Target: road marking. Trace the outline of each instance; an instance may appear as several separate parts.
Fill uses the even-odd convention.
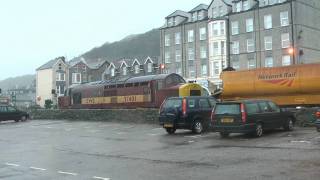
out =
[[[194,143],[196,141],[187,141],[190,143]]]
[[[44,171],[45,171],[47,170],[43,168],[33,167],[31,165],[30,169]]]
[[[291,141],[291,143],[312,143],[310,141],[306,141],[300,140],[302,141]]]
[[[112,180],[110,178],[106,178],[94,176],[93,179],[106,180]]]
[[[157,130],[162,130],[164,128],[156,128],[152,129],[152,131]]]
[[[162,134],[153,134],[151,133],[146,135],[153,136],[158,136]]]
[[[8,166],[10,166],[19,167],[20,165],[12,163],[4,163]]]
[[[120,132],[116,133],[119,135],[128,134],[126,132]]]
[[[185,136],[183,137],[192,138],[199,138],[203,136],[201,135],[195,135],[193,136]]]
[[[63,174],[77,176],[79,174],[76,173],[66,172],[62,171],[58,171],[59,174]]]

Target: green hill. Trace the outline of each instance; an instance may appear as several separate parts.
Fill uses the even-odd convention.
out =
[[[31,88],[35,83],[35,75],[23,75],[25,76],[21,76],[10,78],[5,79],[1,81],[0,82],[0,87],[2,90],[6,90],[16,88],[27,88],[27,87]]]

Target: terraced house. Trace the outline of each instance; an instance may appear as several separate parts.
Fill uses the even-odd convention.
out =
[[[209,6],[202,4],[188,12],[178,10],[165,18],[166,22],[161,29],[161,40],[160,47],[161,61],[165,66],[165,73],[175,72],[182,75],[188,80],[195,80],[201,84],[209,86],[211,81],[215,86],[221,86],[220,74],[223,69],[230,66],[237,70],[243,70],[266,67],[285,66],[295,64],[302,64],[319,62],[320,50],[319,38],[320,36],[320,0],[213,0]]]

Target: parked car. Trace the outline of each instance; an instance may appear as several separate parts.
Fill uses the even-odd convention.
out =
[[[319,133],[320,131],[320,109],[317,111],[316,111],[315,115],[317,119],[315,122],[316,128]]]
[[[195,133],[201,133],[205,130],[209,128],[210,124],[210,117],[212,109],[216,103],[216,99],[212,97],[196,96],[192,96],[188,97],[171,97],[166,99],[161,106],[159,112],[159,122],[162,127],[166,130],[169,135],[175,133],[176,129],[187,129],[191,130]]]
[[[274,102],[267,100],[245,100],[241,101],[224,102],[217,103],[212,113],[211,118],[212,126],[214,131],[219,132],[222,137],[227,137],[231,133],[239,133],[252,134],[258,137],[262,136],[265,130],[273,129],[281,127],[288,131],[293,130],[295,119],[293,113],[285,111],[278,107]]]
[[[29,119],[29,114],[27,112],[21,111],[12,106],[6,105],[0,105],[0,121],[2,121],[13,120],[17,122],[20,121],[27,121],[25,120]]]

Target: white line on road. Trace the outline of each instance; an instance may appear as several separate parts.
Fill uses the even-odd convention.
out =
[[[164,128],[156,128],[152,129],[152,131],[157,130],[162,130]]]
[[[193,136],[185,136],[183,137],[192,138],[199,138],[203,136],[201,135],[195,135]]]
[[[308,141],[291,141],[291,143],[306,143],[310,144],[312,142]]]
[[[30,169],[44,171],[45,171],[47,170],[43,168],[33,167],[31,165]]]
[[[20,165],[12,163],[5,163],[5,165],[10,166],[19,167]]]
[[[128,134],[126,132],[120,132],[116,133],[119,135]]]
[[[196,141],[187,141],[190,143],[194,143]]]
[[[112,180],[110,178],[106,178],[94,176],[93,179],[106,180]]]
[[[62,171],[58,171],[59,174],[63,174],[77,176],[79,174],[76,173],[66,172]]]
[[[146,135],[151,136],[158,136],[163,134],[153,134],[151,133]]]

